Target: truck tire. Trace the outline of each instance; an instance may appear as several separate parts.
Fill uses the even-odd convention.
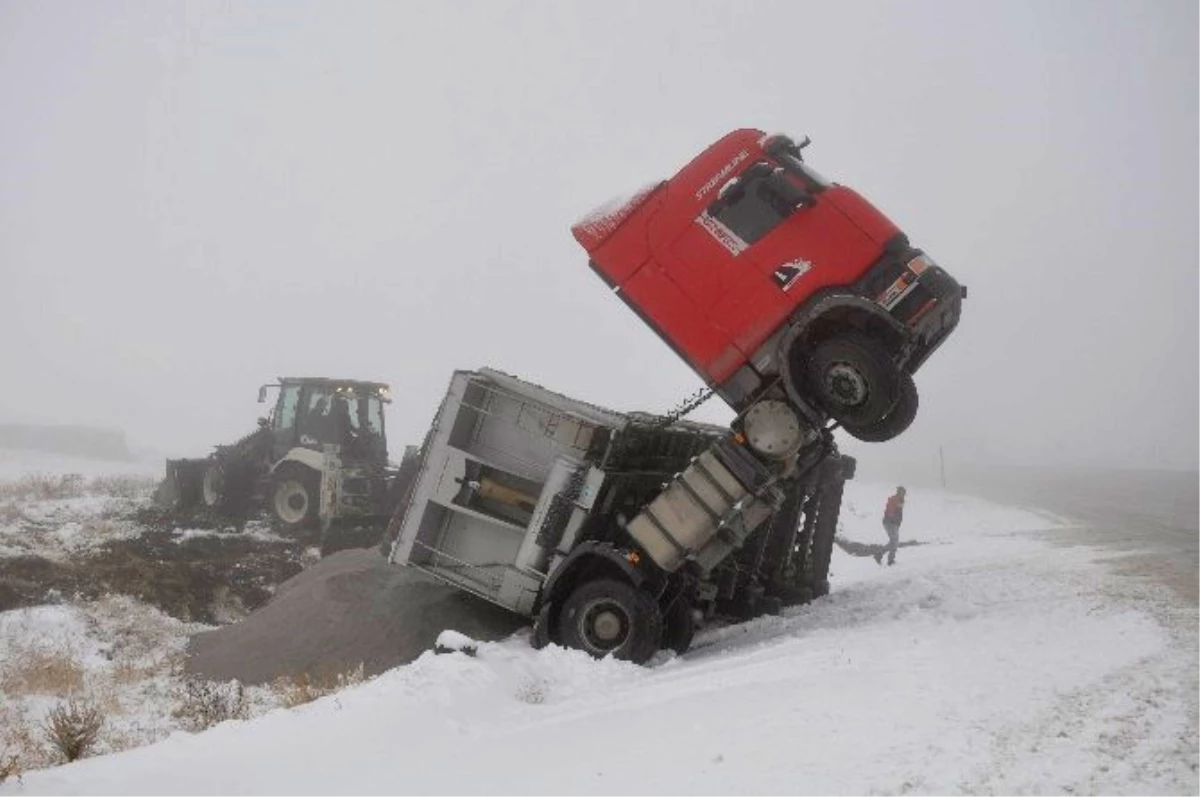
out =
[[[870,338],[856,333],[848,333],[830,338],[818,344],[806,364],[808,388],[815,399],[833,418],[846,426],[865,427],[881,422],[891,409],[898,394],[900,373],[885,348]]]
[[[840,463],[832,458],[823,464],[821,482],[817,489],[816,517],[809,554],[806,561],[806,581],[815,598],[827,595],[829,591],[828,575],[845,483],[839,476]]]
[[[662,617],[656,601],[648,594],[625,582],[607,579],[586,582],[576,588],[563,604],[559,617],[559,637],[565,646],[582,650],[597,658],[612,655],[617,658],[640,664],[652,657],[659,650],[663,633]]]
[[[689,649],[693,639],[695,630],[695,622],[691,605],[689,601],[679,598],[670,605],[664,615],[664,627],[662,643],[662,648],[671,650],[681,655]]]
[[[917,390],[911,374],[904,373],[900,376],[896,403],[884,418],[876,423],[860,426],[849,423],[843,423],[843,427],[847,433],[864,442],[884,442],[894,438],[906,430],[916,417],[919,402]]]
[[[269,493],[268,505],[272,516],[276,523],[288,532],[295,532],[315,523],[319,512],[320,502],[320,479],[318,474],[304,467],[288,467],[280,470],[272,478]]]

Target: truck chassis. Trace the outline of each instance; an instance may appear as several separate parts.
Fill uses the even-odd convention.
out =
[[[819,435],[784,466],[764,466],[729,429],[638,413],[621,413],[572,399],[498,371],[456,371],[421,451],[411,493],[390,522],[391,562],[408,565],[535,621],[534,644],[556,643],[642,662],[664,647],[684,652],[698,623],[717,617],[744,619],[827,594],[829,563],[845,479],[853,477],[854,459],[838,454],[828,434]]]

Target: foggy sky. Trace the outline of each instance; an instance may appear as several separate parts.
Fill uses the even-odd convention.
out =
[[[421,438],[454,369],[491,365],[575,396],[622,409],[666,410],[701,381],[589,271],[568,226],[607,198],[668,176],[726,131],[743,125],[813,137],[807,159],[824,175],[862,191],[971,291],[958,332],[917,374],[922,408],[910,432],[890,444],[847,446],[861,457],[925,460],[943,444],[948,456],[982,462],[1196,468],[1198,432],[1198,209],[1197,10],[1194,2],[754,3],[327,3],[3,2],[0,12],[0,422],[84,423],[124,428],[135,446],[198,455],[253,428],[257,387],[281,375],[324,375],[390,381],[395,399],[388,416],[392,455]],[[723,423],[730,414],[714,400],[697,417]]]

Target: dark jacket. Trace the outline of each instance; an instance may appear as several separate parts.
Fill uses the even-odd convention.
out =
[[[904,497],[898,494],[894,494],[888,498],[884,514],[884,522],[897,524],[898,526],[902,521],[903,517]]]

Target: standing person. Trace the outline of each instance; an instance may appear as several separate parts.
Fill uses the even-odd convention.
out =
[[[882,564],[882,557],[884,552],[888,552],[888,566],[894,565],[896,552],[899,542],[899,529],[903,519],[903,514],[906,491],[903,486],[898,486],[895,493],[888,498],[882,522],[889,539],[888,545],[881,551],[875,555],[876,562]]]

